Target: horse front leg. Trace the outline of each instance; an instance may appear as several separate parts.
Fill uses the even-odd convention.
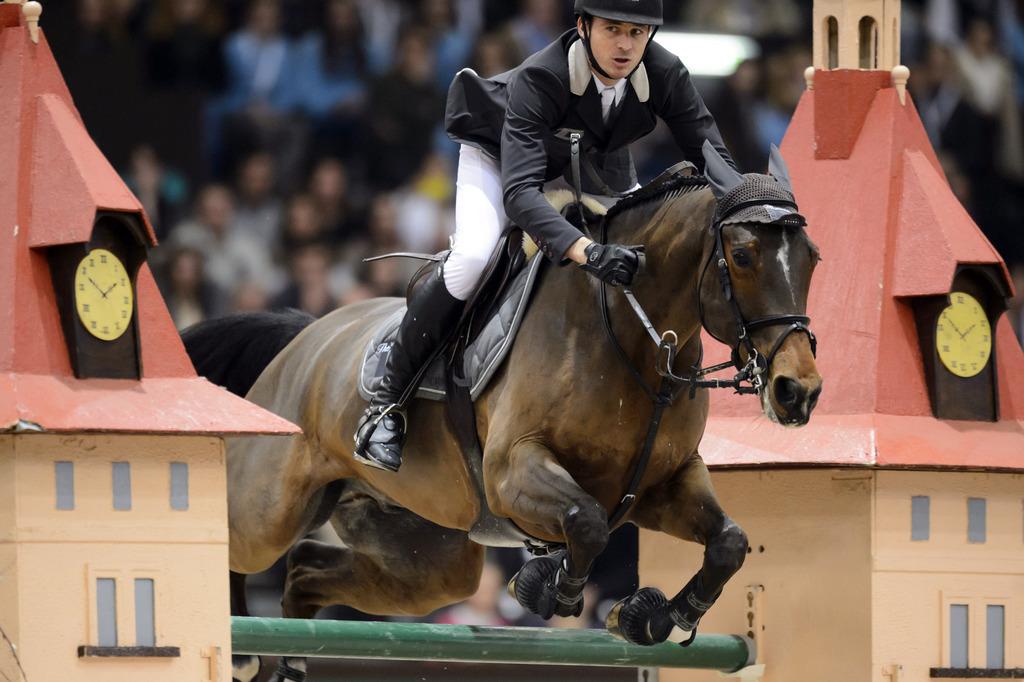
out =
[[[664,532],[674,537],[703,544],[705,548],[703,563],[700,569],[671,600],[655,588],[644,588],[614,606],[606,622],[610,631],[634,643],[648,645],[671,639],[684,645],[691,643],[696,633],[699,621],[717,600],[727,582],[741,567],[747,554],[748,542],[745,532],[722,511],[713,490],[707,468],[700,456],[695,454],[671,479],[647,491],[639,501],[633,515],[633,521],[642,528]]]
[[[553,452],[540,442],[532,441],[518,441],[510,450],[505,471],[498,473],[491,503],[496,513],[512,518],[524,529],[539,537],[563,539],[567,547],[564,551],[533,559],[523,566],[509,584],[509,591],[527,609],[546,619],[555,615],[577,617],[583,610],[583,591],[594,561],[607,545],[609,534],[606,511],[596,500],[584,491],[558,462]]]

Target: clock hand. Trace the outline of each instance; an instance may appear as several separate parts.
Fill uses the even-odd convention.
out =
[[[961,339],[965,339],[966,335],[970,333],[977,325],[973,323],[967,330],[960,334]]]
[[[944,316],[944,318],[953,328],[956,333],[962,336],[963,336],[960,331],[959,329],[950,317],[946,316]]]
[[[117,286],[117,282],[114,283],[114,284],[103,293],[104,297]]]
[[[91,277],[88,277],[89,280],[96,289],[100,292],[102,297],[105,298],[107,297],[107,292],[104,292],[96,283]]]

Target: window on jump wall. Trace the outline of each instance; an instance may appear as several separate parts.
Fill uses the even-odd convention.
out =
[[[911,529],[911,541],[927,541],[930,537],[930,498],[927,496],[912,496],[911,517],[912,526]]]
[[[129,511],[132,507],[130,462],[112,462],[112,471],[113,509],[120,511]]]
[[[74,487],[74,463],[69,461],[55,461],[56,505],[56,510],[74,510],[75,506]]]
[[[124,581],[123,577],[101,577],[96,579],[96,617],[97,647],[119,647],[118,618],[118,584]],[[143,647],[154,647],[156,638],[155,625],[155,581],[151,578],[134,578],[132,582],[135,629],[134,636],[134,646]]]
[[[187,511],[189,508],[189,473],[188,464],[183,462],[170,462],[170,504],[172,509],[178,511]]]
[[[984,655],[984,668],[991,670],[1005,670],[1006,617],[1008,600],[999,599],[1000,603],[991,603],[995,599],[980,597],[958,597],[947,601],[948,667],[953,671],[981,667],[981,661],[976,659]],[[971,656],[972,648],[975,654],[975,660]]]
[[[90,643],[78,647],[78,657],[101,657],[122,656],[156,658],[181,657],[180,647],[158,644],[157,601],[162,601],[155,586],[160,573],[158,568],[130,569],[91,567],[87,569],[91,593],[89,599],[93,611],[90,615]]]

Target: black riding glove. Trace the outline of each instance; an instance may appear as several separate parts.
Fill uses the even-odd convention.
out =
[[[587,260],[586,264],[578,266],[585,271],[612,286],[629,286],[642,269],[644,262],[644,246],[624,246],[617,244],[601,244],[594,241],[584,249]]]

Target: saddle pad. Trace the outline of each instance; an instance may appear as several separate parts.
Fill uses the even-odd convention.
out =
[[[471,399],[476,400],[508,354],[523,319],[543,258],[534,256],[516,277],[503,296],[497,311],[486,323],[474,341],[465,351],[462,376],[469,382]],[[364,354],[361,367],[359,389],[361,396],[368,401],[380,383],[395,334],[406,311],[403,307],[384,321],[372,338]],[[444,358],[438,358],[430,365],[417,390],[416,397],[442,401],[446,398],[444,367]]]

